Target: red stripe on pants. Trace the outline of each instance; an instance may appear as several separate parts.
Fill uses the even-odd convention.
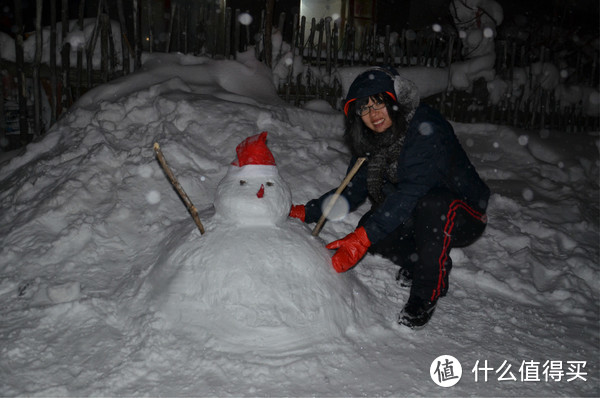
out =
[[[450,204],[444,231],[444,239],[442,251],[438,261],[439,269],[439,274],[437,286],[434,290],[431,297],[431,301],[437,300],[445,286],[446,268],[444,267],[449,255],[451,240],[451,236],[457,209],[464,209],[467,213],[481,222],[486,223],[487,221],[486,215],[474,210],[461,200],[455,200]]]

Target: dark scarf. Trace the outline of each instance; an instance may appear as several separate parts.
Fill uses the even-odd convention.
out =
[[[376,135],[372,134],[373,147],[369,152],[367,179],[368,191],[371,198],[375,205],[379,205],[384,200],[383,187],[385,178],[392,183],[398,183],[398,177],[397,171],[398,165],[398,157],[403,147],[405,139],[404,134],[399,134],[390,129],[384,133]]]

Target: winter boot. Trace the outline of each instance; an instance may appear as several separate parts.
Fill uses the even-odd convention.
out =
[[[401,287],[410,287],[412,284],[412,273],[408,270],[405,268],[401,267],[398,271],[398,272],[395,279],[399,283]]]
[[[418,297],[410,297],[399,317],[398,323],[414,329],[420,329],[424,327],[430,319],[436,309],[437,300],[433,301],[425,300]]]

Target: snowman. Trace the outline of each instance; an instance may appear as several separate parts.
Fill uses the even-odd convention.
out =
[[[341,275],[332,270],[330,254],[319,239],[312,236],[306,225],[288,216],[291,205],[291,194],[288,186],[279,174],[274,157],[266,145],[267,131],[248,138],[237,146],[235,158],[218,186],[214,203],[215,213],[205,224],[206,233],[199,238],[195,236],[175,250],[165,266],[177,269],[163,288],[159,306],[165,320],[177,330],[197,335],[207,335],[219,344],[253,349],[267,348],[286,348],[310,345],[327,337],[338,337],[355,323],[363,300],[367,295],[366,290],[351,273]]]

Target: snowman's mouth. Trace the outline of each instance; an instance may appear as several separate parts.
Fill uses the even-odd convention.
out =
[[[262,183],[261,186],[258,192],[257,191],[257,196],[258,198],[262,198],[264,195],[265,189],[264,191],[264,186]]]

